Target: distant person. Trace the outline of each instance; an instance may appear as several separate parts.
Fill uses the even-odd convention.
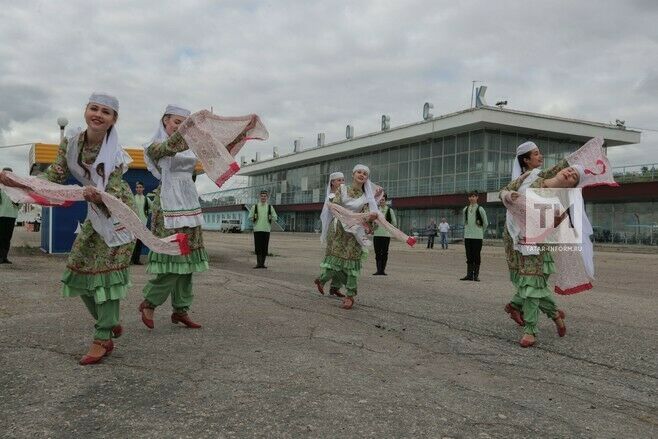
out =
[[[441,245],[442,249],[447,249],[448,247],[448,235],[450,228],[446,218],[442,218],[440,223],[438,227],[440,235],[441,241]]]
[[[144,195],[144,187],[143,182],[137,181],[135,184],[135,193],[134,195],[137,208],[137,215],[145,226],[147,224],[150,213],[151,200]],[[141,241],[137,238],[131,261],[133,265],[143,265],[140,261],[140,257],[143,245]]]
[[[36,216],[35,221],[35,232],[39,232],[40,230],[41,222],[42,220],[41,215],[39,212]]]
[[[428,240],[427,245],[427,249],[433,249],[435,236],[437,235],[437,227],[436,223],[434,219],[430,219],[430,221],[426,228],[426,233]]]
[[[261,190],[259,196],[259,202],[250,208],[249,217],[254,225],[253,231],[255,251],[257,259],[257,263],[254,269],[262,269],[266,268],[265,261],[268,254],[269,242],[272,222],[277,221],[278,217],[273,207],[268,202],[269,195],[267,190]]]
[[[384,228],[375,223],[375,227],[373,241],[376,258],[377,271],[373,275],[386,275],[385,271],[387,263],[390,240],[390,233]],[[389,223],[396,227],[398,226],[397,219],[393,210],[387,204],[388,197],[385,192],[379,202],[379,209]]]
[[[467,275],[459,280],[468,280],[475,281],[479,281],[479,273],[481,260],[480,256],[484,237],[484,232],[488,226],[488,222],[485,210],[478,203],[478,195],[477,191],[473,191],[468,194],[469,205],[463,209],[464,221],[464,241],[466,253],[467,265]]]
[[[11,264],[12,262],[8,260],[8,254],[17,216],[18,216],[19,207],[19,203],[14,203],[4,191],[0,190],[0,264]],[[3,171],[13,172],[11,167],[4,167]]]

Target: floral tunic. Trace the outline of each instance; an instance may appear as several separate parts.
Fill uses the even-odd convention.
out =
[[[149,263],[148,272],[153,273],[176,273],[181,274],[208,270],[208,256],[204,246],[201,226],[170,229],[165,228],[164,216],[162,211],[160,194],[161,185],[153,192],[155,197],[151,207],[152,216],[151,223],[151,229],[154,235],[162,238],[177,233],[185,233],[188,238],[191,254],[186,256],[174,256],[158,254],[153,252],[149,253]],[[188,145],[180,134],[175,133],[167,140],[158,144],[153,144],[148,147],[146,153],[155,162],[167,156],[173,156],[188,149]]]
[[[115,247],[108,247],[102,238],[93,228],[90,221],[86,220],[81,227],[81,230],[74,243],[66,267],[73,272],[88,275],[96,275],[121,270],[129,267],[134,243],[130,243]],[[134,210],[136,210],[133,195],[127,182],[123,181],[123,171],[117,167],[110,175],[105,191],[119,199]],[[45,172],[45,178],[52,182],[64,184],[70,175],[66,157],[67,145],[67,139],[64,139],[60,146],[55,160]],[[100,151],[101,145],[85,145],[85,135],[81,134],[79,138],[79,147],[82,163],[92,164]],[[107,211],[103,206],[102,210]]]
[[[330,256],[351,261],[357,261],[361,259],[363,250],[354,235],[345,231],[340,221],[334,220],[330,226],[327,235],[327,239],[326,256]],[[364,194],[361,190],[350,187],[347,190],[348,195],[353,198],[358,198]],[[334,198],[330,201],[333,203],[341,204],[341,196],[340,191],[337,191]],[[362,212],[369,212],[369,207],[366,203]]]

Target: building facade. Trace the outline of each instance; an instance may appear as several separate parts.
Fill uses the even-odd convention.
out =
[[[282,156],[244,164],[239,174],[249,177],[249,187],[228,191],[220,191],[203,196],[205,212],[209,214],[244,209],[254,203],[261,188],[269,190],[284,230],[306,232],[319,231],[319,215],[325,195],[327,181],[330,172],[341,171],[349,178],[354,164],[361,163],[370,167],[372,181],[385,188],[397,213],[401,229],[408,233],[425,227],[429,220],[446,217],[452,225],[462,224],[461,210],[466,204],[466,191],[476,190],[482,193],[480,202],[487,210],[491,224],[486,235],[495,238],[501,237],[506,211],[497,198],[498,190],[509,182],[517,145],[529,140],[536,142],[544,157],[544,167],[550,167],[594,136],[605,138],[606,147],[616,147],[641,142],[639,132],[612,125],[488,107],[481,107],[467,110]],[[645,226],[658,222],[654,208],[657,194],[656,178],[650,177],[648,192],[639,194],[626,202],[606,198],[612,191],[607,188],[586,206],[596,228],[620,240],[630,231],[637,236],[650,230],[642,227],[627,230],[629,212],[633,212],[635,223]],[[623,193],[635,183],[623,184],[616,192]],[[587,202],[589,190],[584,195]]]

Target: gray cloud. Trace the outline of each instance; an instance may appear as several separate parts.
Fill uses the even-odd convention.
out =
[[[436,115],[468,107],[472,80],[483,80],[489,87],[488,100],[507,99],[512,108],[604,122],[625,119],[628,125],[656,129],[658,112],[655,102],[658,79],[655,64],[658,54],[657,8],[654,1],[614,2],[610,1],[490,2],[404,1],[335,1],[331,2],[191,1],[182,3],[115,1],[110,9],[105,2],[73,0],[63,3],[30,0],[5,4],[0,25],[0,84],[23,84],[27,94],[42,91],[43,96],[17,94],[13,101],[47,102],[47,106],[5,116],[13,120],[4,131],[4,143],[57,140],[56,116],[65,115],[76,125],[82,125],[82,109],[91,90],[105,90],[116,94],[122,103],[118,130],[125,145],[139,145],[149,136],[164,106],[171,101],[193,109],[213,107],[220,114],[260,113],[271,134],[270,141],[249,143],[243,150],[244,155],[271,154],[273,145],[289,152],[294,138],[303,137],[305,146],[314,145],[316,132],[326,132],[328,141],[342,139],[346,123],[354,124],[357,134],[378,130],[380,114],[390,114],[393,126],[419,120],[423,101],[434,102]],[[638,161],[658,162],[658,138],[646,134],[640,146],[610,151],[615,165]]]

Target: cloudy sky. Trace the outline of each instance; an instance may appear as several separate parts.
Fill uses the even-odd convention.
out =
[[[0,146],[28,142],[56,142],[58,138],[57,116],[66,116],[74,126],[83,126],[82,111],[92,90],[112,92],[121,100],[118,128],[122,144],[136,147],[149,138],[166,103],[178,103],[193,110],[214,107],[215,113],[226,115],[259,114],[271,133],[268,142],[249,143],[241,152],[249,158],[259,151],[266,157],[276,145],[282,154],[291,150],[293,140],[300,137],[306,146],[314,146],[316,133],[325,131],[328,143],[343,138],[346,123],[355,125],[356,135],[379,130],[380,114],[390,114],[392,126],[420,120],[424,101],[433,102],[435,116],[469,107],[472,80],[481,80],[488,86],[487,101],[509,100],[509,108],[602,122],[625,120],[627,126],[643,128],[642,144],[609,150],[613,166],[658,162],[658,130],[658,109],[658,1],[652,0],[621,1],[466,1],[410,0],[308,1],[194,0],[177,1],[69,0],[65,2],[0,0]],[[13,166],[19,173],[27,172],[27,147],[0,148],[0,164]],[[200,183],[202,193],[212,189],[210,182]]]

